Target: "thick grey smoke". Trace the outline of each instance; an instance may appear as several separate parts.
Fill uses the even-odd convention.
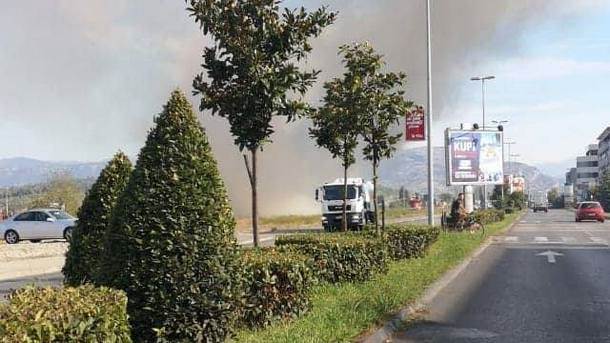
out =
[[[66,159],[99,160],[109,157],[119,148],[134,155],[143,143],[147,131],[172,88],[179,87],[190,94],[192,77],[200,71],[201,52],[206,40],[185,10],[183,1],[109,1],[105,0],[44,2],[26,0],[7,4],[0,13],[0,39],[2,51],[0,55],[0,116],[4,123],[0,130],[0,145],[4,148],[2,157],[20,155],[50,160]],[[461,115],[452,112],[452,103],[469,75],[488,72],[480,68],[486,61],[519,53],[522,37],[535,25],[557,22],[567,25],[604,1],[536,0],[432,0],[433,65],[435,122],[439,123],[435,137],[440,137],[440,128],[446,124],[459,122]],[[324,5],[340,12],[337,23],[316,41],[308,66],[323,69],[320,81],[307,97],[314,103],[320,99],[322,81],[341,73],[341,65],[336,53],[338,45],[348,42],[368,40],[387,57],[388,69],[407,72],[409,78],[408,96],[420,104],[425,104],[425,29],[424,0],[351,0],[303,1],[291,0],[284,3],[290,7],[304,5],[311,9]],[[339,163],[330,159],[326,151],[317,149],[307,134],[308,122],[304,120],[287,125],[278,119],[276,135],[260,156],[260,193],[261,209],[264,214],[314,212],[313,191],[316,186],[340,175]],[[250,193],[242,158],[229,134],[224,120],[201,113],[200,118],[208,133],[237,212],[243,215],[249,212]],[[360,163],[351,170],[351,175],[368,175],[368,165]],[[198,106],[198,98],[192,97],[193,105]]]

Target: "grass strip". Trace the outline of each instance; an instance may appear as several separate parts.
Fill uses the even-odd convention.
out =
[[[256,331],[245,330],[238,333],[235,341],[244,342],[349,342],[362,333],[390,318],[396,311],[421,297],[425,289],[451,268],[457,265],[472,252],[490,235],[496,234],[509,226],[520,214],[516,213],[507,216],[502,222],[494,223],[486,226],[486,236],[466,232],[458,233],[442,233],[437,242],[432,245],[426,257],[418,259],[411,259],[392,263],[387,274],[378,275],[373,280],[362,283],[351,283],[336,285],[323,284],[312,288],[312,310],[302,317],[293,321],[281,322],[262,330]]]

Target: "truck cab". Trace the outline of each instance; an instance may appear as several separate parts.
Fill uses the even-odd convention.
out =
[[[348,228],[353,229],[361,229],[369,222],[373,220],[374,212],[372,207],[373,187],[372,183],[361,178],[347,178],[346,213]],[[339,178],[334,181],[326,183],[316,190],[316,200],[321,203],[322,221],[322,225],[325,231],[334,231],[342,227],[343,198],[344,184],[343,178]]]

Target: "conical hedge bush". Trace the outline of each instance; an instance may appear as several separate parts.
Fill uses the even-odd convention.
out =
[[[103,247],[103,240],[106,229],[110,221],[111,213],[115,206],[118,198],[125,188],[132,170],[132,164],[124,153],[118,152],[101,172],[98,178],[88,192],[78,212],[78,224],[73,232],[71,240],[66,256],[65,264],[62,270],[66,285],[75,286],[94,281],[94,277],[97,273]]]
[[[191,105],[181,92],[174,91],[162,112],[155,120],[156,126],[149,134],[123,196],[119,199],[105,243],[105,261],[103,275],[106,284],[126,291],[128,298],[128,311],[135,341],[222,342],[230,334],[240,297],[241,281],[237,256],[238,252],[234,234],[235,222],[224,185],[207,139],[194,114]]]

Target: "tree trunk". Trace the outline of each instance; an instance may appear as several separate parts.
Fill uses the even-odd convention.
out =
[[[347,212],[346,214],[347,198],[347,171],[348,167],[344,165],[344,184],[343,199],[342,228],[343,231],[347,231]]]
[[[257,148],[252,148],[254,149],[250,149],[251,157],[252,158],[251,165],[248,162],[247,156],[244,154],[244,160],[248,174],[251,187],[252,216],[252,221],[253,243],[254,247],[259,247],[258,230],[258,224],[257,201],[257,190],[256,167],[256,156]]]
[[[373,194],[374,216],[375,226],[375,230],[378,234],[379,232],[378,217],[378,212],[377,191],[377,162],[375,158],[374,157],[373,164],[373,187],[374,185]]]

